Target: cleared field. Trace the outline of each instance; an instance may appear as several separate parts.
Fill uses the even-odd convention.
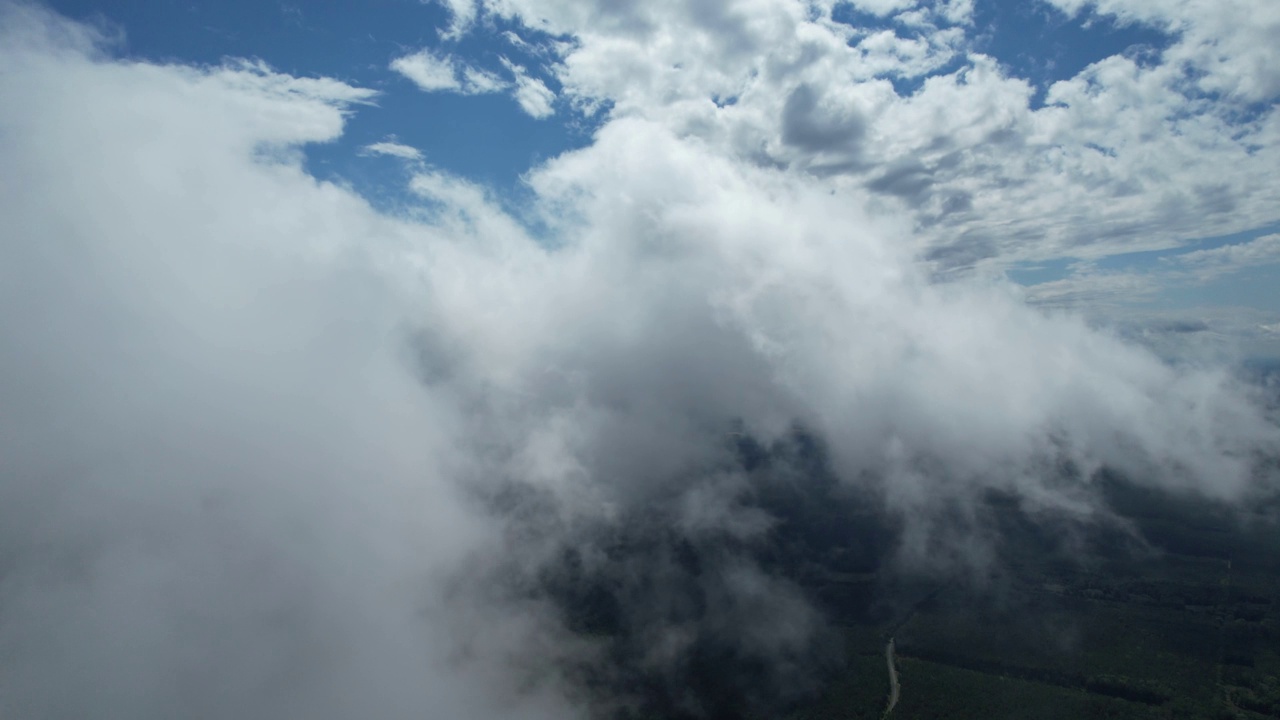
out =
[[[877,578],[827,576],[818,594],[839,604],[834,616],[863,618],[843,628],[850,665],[820,699],[793,718],[880,718],[889,689],[882,648],[890,633],[896,638],[902,693],[893,718],[997,719],[1002,718],[1171,718],[1210,720],[1280,718],[1280,541],[1273,525],[1240,522],[1163,497],[1148,504],[1149,495],[1123,488],[1118,505],[1131,504],[1132,518],[1148,542],[1134,547],[1113,536],[1089,538],[1067,554],[1045,539],[1044,532],[1009,509],[992,505],[1008,542],[999,574],[986,579],[919,585],[896,595],[891,611],[877,611],[884,603],[866,597],[891,586]]]
[[[895,714],[903,718],[961,720],[1080,720],[1096,718],[1154,719],[1167,717],[1160,708],[1047,684],[968,670],[911,658],[900,658],[902,696]]]

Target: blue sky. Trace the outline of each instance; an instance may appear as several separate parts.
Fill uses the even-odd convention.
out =
[[[330,76],[382,91],[375,107],[356,111],[339,144],[308,148],[317,174],[334,173],[372,187],[400,187],[399,177],[380,183],[377,176],[395,168],[372,169],[351,161],[358,147],[392,136],[423,151],[431,163],[464,176],[512,190],[521,174],[538,162],[588,142],[596,121],[565,109],[555,118],[539,122],[502,97],[413,93],[409,82],[387,69],[392,59],[422,47],[443,48],[486,68],[499,69],[498,57],[503,55],[527,62],[537,59],[502,38],[501,32],[518,28],[514,23],[491,17],[491,27],[454,41],[439,37],[451,24],[451,12],[444,4],[419,0],[384,0],[360,6],[341,3],[282,3],[247,0],[136,3],[132,2],[54,0],[49,6],[76,19],[107,23],[123,33],[125,54],[141,59],[216,64],[228,57],[261,58],[278,70],[292,74]],[[1037,102],[1052,81],[1070,78],[1090,63],[1137,48],[1161,48],[1168,43],[1168,35],[1141,25],[1119,25],[1110,18],[1089,14],[1073,17],[1054,8],[1033,3],[1002,0],[976,3],[973,49],[988,54],[1037,86]],[[850,4],[839,4],[832,16],[861,28],[898,28],[892,17],[859,10]],[[910,94],[924,78],[895,79],[899,93]]]
[[[284,74],[331,77],[379,93],[370,103],[350,106],[345,130],[336,142],[306,145],[307,168],[316,177],[352,186],[377,206],[392,209],[416,202],[406,183],[422,164],[489,188],[506,207],[520,215],[531,194],[522,178],[534,168],[570,150],[588,146],[622,94],[564,85],[582,82],[564,63],[586,53],[572,23],[535,17],[538,7],[390,0],[359,6],[337,3],[183,2],[139,3],[55,1],[50,6],[65,15],[120,31],[119,53],[139,60],[216,65],[234,57],[260,59]],[[902,200],[934,257],[945,264],[1001,270],[1016,282],[1056,289],[1031,290],[1053,304],[1062,284],[1105,284],[1104,275],[1129,282],[1142,275],[1145,292],[1135,296],[1069,292],[1073,306],[1102,318],[1122,305],[1152,312],[1240,306],[1280,314],[1280,293],[1270,291],[1277,265],[1270,261],[1234,274],[1193,281],[1161,275],[1161,261],[1185,252],[1250,241],[1276,231],[1276,213],[1261,200],[1247,213],[1173,215],[1151,208],[1104,220],[1096,236],[1063,237],[1050,242],[1034,217],[1024,218],[1003,237],[988,228],[1007,225],[998,202],[990,209],[974,209],[963,222],[949,222],[973,206],[971,190],[937,192],[948,162],[969,176],[1019,161],[1014,153],[964,166],[963,149],[945,155],[922,147],[871,161],[812,144],[803,156],[773,152],[771,162],[802,168],[858,168],[837,171],[833,184],[842,192],[859,185]],[[1022,112],[1027,119],[1080,105],[1050,97],[1049,88],[1062,80],[1097,96],[1100,86],[1090,67],[1122,58],[1153,77],[1197,38],[1175,8],[1166,13],[1128,8],[1122,3],[996,1],[918,3],[905,0],[867,0],[819,5],[855,49],[878,32],[931,50],[914,60],[900,54],[868,71],[854,72],[858,82],[888,81],[902,106],[927,100],[920,92],[929,79],[966,77],[976,70],[975,58],[992,57],[1002,78],[1025,83],[1029,89]],[[1179,89],[1181,106],[1151,117],[1169,127],[1205,116],[1254,134],[1270,111],[1267,94],[1234,98],[1209,87]],[[421,91],[409,77],[390,68],[392,61],[424,51],[489,75],[507,86],[494,92]],[[515,72],[506,61],[539,82],[555,97],[547,117],[533,117],[514,101]],[[1116,159],[1114,147],[1082,136],[1077,164]],[[418,150],[422,159],[406,165],[403,158],[368,152],[369,146],[389,142]],[[1059,228],[1058,214],[1079,219],[1080,207],[1047,208],[1042,226]],[[1146,165],[1118,181],[1123,189],[1166,171]],[[1026,181],[1000,171],[985,192],[997,194]],[[1068,201],[1108,206],[1109,188]],[[1229,206],[1240,193],[1219,180],[1215,190]],[[1084,187],[1098,178],[1097,172],[1077,165]],[[1255,157],[1264,140],[1240,140]],[[713,99],[737,98],[737,91],[716,91]],[[1152,198],[1163,191],[1149,184],[1140,193]],[[954,174],[944,181],[959,188],[967,182]],[[1186,157],[1171,152],[1169,162],[1187,165]],[[1134,191],[1121,189],[1122,203],[1129,203]],[[1182,73],[1210,72],[1186,65]],[[1010,196],[1009,207],[1028,207]]]
[[[389,62],[411,50],[443,45],[438,32],[449,25],[450,13],[444,6],[412,0],[387,0],[359,6],[345,3],[282,3],[235,0],[228,2],[53,2],[50,6],[74,18],[107,23],[122,33],[124,54],[149,61],[218,64],[228,57],[260,58],[279,71],[297,75],[328,76],[381,91],[375,105],[354,111],[344,134],[336,144],[307,147],[313,171],[320,177],[342,177],[373,195],[402,189],[404,176],[396,164],[358,157],[359,148],[391,136],[423,150],[434,164],[509,192],[516,189],[519,175],[537,162],[589,141],[590,122],[564,117],[548,122],[532,119],[506,97],[420,93],[404,78],[388,70]],[[524,60],[522,50],[487,32],[447,43],[451,50],[497,68],[499,54]]]

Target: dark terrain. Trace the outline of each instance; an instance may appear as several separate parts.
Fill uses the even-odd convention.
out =
[[[1280,506],[1263,501],[1244,510],[1146,488],[1105,470],[1075,481],[1088,484],[1105,513],[1083,520],[1030,512],[1015,497],[989,493],[978,512],[989,554],[983,561],[914,570],[896,554],[902,522],[883,510],[871,490],[837,482],[827,467],[822,443],[798,429],[789,440],[766,448],[738,434],[733,441],[741,470],[752,480],[745,501],[775,519],[764,539],[744,540],[724,534],[692,535],[672,530],[671,510],[660,506],[623,520],[590,544],[594,561],[574,549],[544,574],[542,591],[555,597],[574,630],[602,647],[600,658],[570,670],[600,703],[600,715],[621,718],[790,718],[794,720],[881,718],[890,692],[884,646],[894,637],[902,692],[892,717],[992,720],[1002,718],[1280,718]],[[766,647],[742,642],[754,629],[791,621],[792,596],[812,610],[812,631],[804,644]],[[746,562],[776,583],[761,599],[743,599],[723,577]],[[681,651],[660,663],[653,661],[655,641],[674,627],[688,640]]]

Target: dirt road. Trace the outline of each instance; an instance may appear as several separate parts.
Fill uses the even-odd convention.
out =
[[[886,645],[885,652],[886,660],[889,676],[891,690],[887,707],[884,713],[885,718],[892,712],[899,700],[900,694],[900,684],[898,674],[896,667],[895,650],[895,642],[892,637]]]

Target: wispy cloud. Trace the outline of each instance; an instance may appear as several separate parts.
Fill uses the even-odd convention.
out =
[[[390,68],[414,82],[421,89],[428,92],[453,92],[469,95],[509,92],[524,112],[537,119],[544,119],[554,114],[553,104],[556,96],[541,79],[531,76],[526,68],[503,57],[501,61],[513,78],[510,82],[492,72],[471,66],[452,56],[439,54],[427,48],[415,53],[397,58],[391,63]]]
[[[441,31],[441,36],[446,39],[457,39],[467,32],[476,20],[481,8],[481,0],[436,0],[449,10],[451,17],[449,25]]]
[[[393,137],[386,140],[364,146],[363,150],[366,154],[390,156],[408,160],[420,160],[423,156],[419,149],[397,142]]]
[[[1064,278],[1029,286],[1025,293],[1030,303],[1047,308],[1063,308],[1084,312],[1107,324],[1128,328],[1128,334],[1150,342],[1169,358],[1183,353],[1207,357],[1215,351],[1227,357],[1237,353],[1271,356],[1280,350],[1270,329],[1276,318],[1274,310],[1208,306],[1187,308],[1175,312],[1160,310],[1161,301],[1176,293],[1230,281],[1232,275],[1280,264],[1280,234],[1268,234],[1243,242],[1166,256],[1140,267],[1122,270],[1103,269],[1093,262],[1079,262],[1070,266]],[[1213,346],[1176,339],[1187,326],[1206,330],[1213,339]]]
[[[1149,299],[1161,292],[1182,286],[1203,285],[1242,271],[1280,264],[1280,234],[1268,234],[1248,241],[1166,256],[1145,267],[1128,270],[1105,270],[1090,262],[1075,263],[1068,268],[1068,274],[1062,279],[1032,285],[1028,289],[1028,297],[1037,304],[1071,306],[1115,301],[1130,302]]]
[[[1191,279],[1203,283],[1246,269],[1266,266],[1280,263],[1280,234],[1268,234],[1243,243],[1225,245],[1215,248],[1194,251],[1162,259],[1162,263],[1167,267],[1166,274],[1184,273]]]
[[[421,89],[428,92],[445,91],[471,95],[499,92],[506,88],[507,84],[494,74],[471,66],[450,55],[442,55],[428,49],[424,49],[415,53],[397,58],[391,63],[390,68],[412,81]]]
[[[503,64],[514,76],[515,82],[514,96],[523,111],[532,117],[539,119],[550,117],[554,112],[553,104],[557,95],[540,79],[531,76],[525,68],[504,57],[500,59]]]

